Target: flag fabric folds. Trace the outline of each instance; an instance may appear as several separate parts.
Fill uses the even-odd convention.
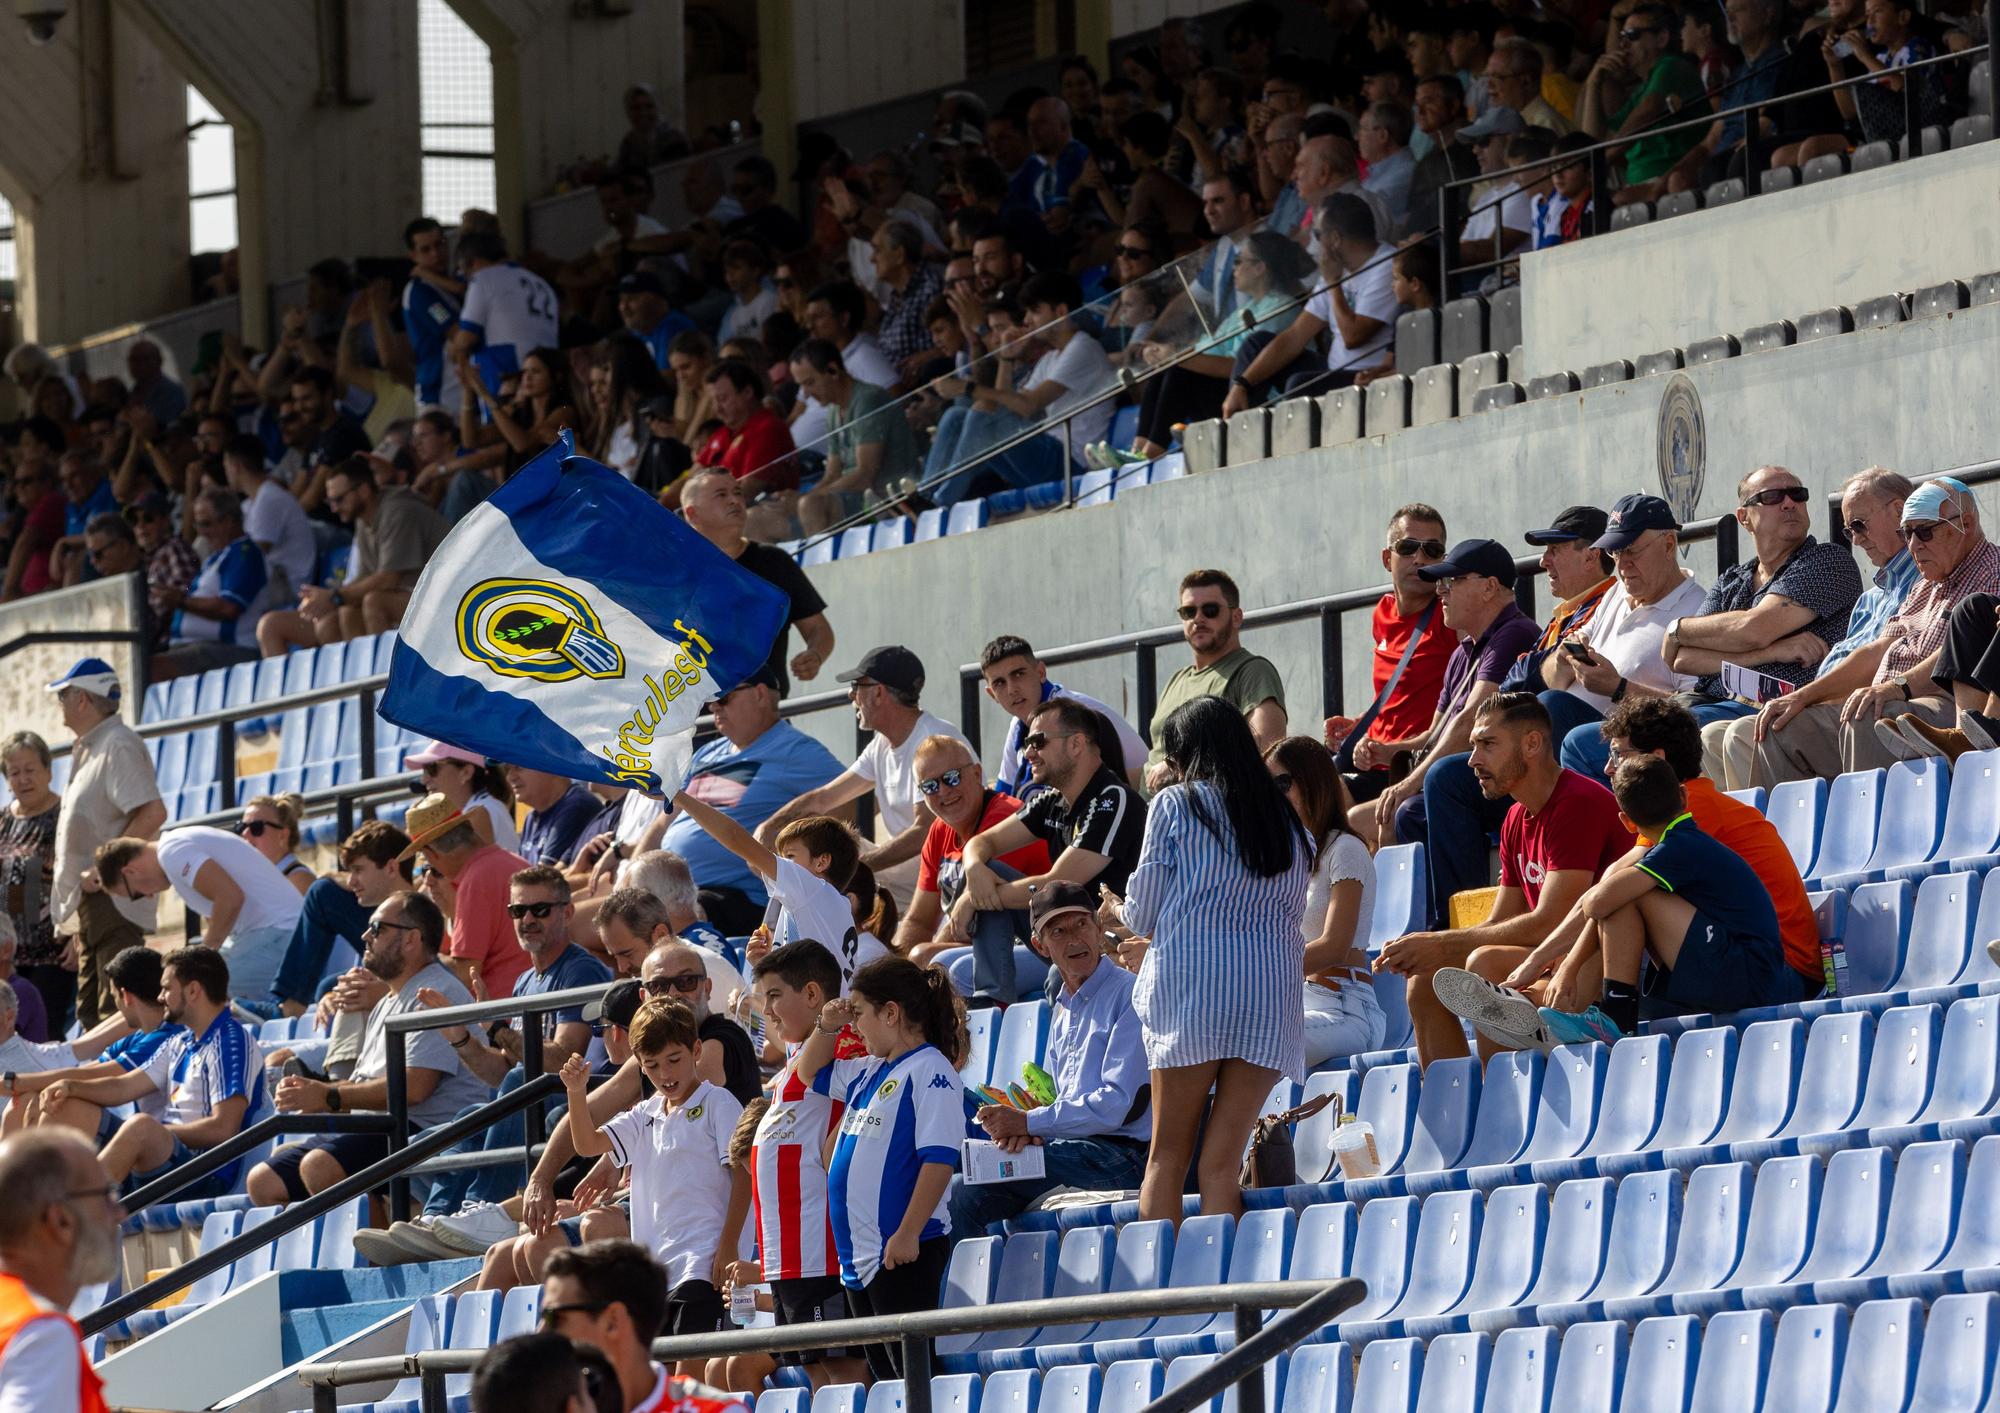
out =
[[[738,685],[763,665],[786,621],[788,602],[780,590],[742,568],[616,471],[577,455],[567,431],[450,531],[419,580],[399,632],[380,713],[397,725],[510,763],[588,782],[599,781],[669,796],[683,781],[695,720],[706,703]]]

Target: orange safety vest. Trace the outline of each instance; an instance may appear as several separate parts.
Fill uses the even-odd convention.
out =
[[[0,1358],[4,1358],[6,1348],[16,1333],[30,1321],[56,1314],[68,1325],[79,1346],[79,1372],[80,1384],[78,1406],[82,1413],[110,1413],[102,1392],[102,1381],[81,1350],[81,1331],[74,1321],[60,1311],[53,1312],[17,1277],[0,1273]]]

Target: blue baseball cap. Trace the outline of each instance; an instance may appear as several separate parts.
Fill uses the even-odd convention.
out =
[[[1640,493],[1635,493],[1619,498],[1609,513],[1606,531],[1591,544],[1595,550],[1617,551],[1627,548],[1645,533],[1652,530],[1679,531],[1680,525],[1671,507],[1661,497]]]
[[[101,658],[87,657],[77,661],[64,675],[48,684],[48,690],[58,693],[66,688],[74,687],[115,702],[121,697],[121,689],[116,670]]]

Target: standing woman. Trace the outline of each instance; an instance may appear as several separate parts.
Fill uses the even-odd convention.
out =
[[[1302,922],[1313,861],[1312,842],[1261,760],[1248,725],[1237,707],[1212,695],[1188,702],[1165,719],[1159,740],[1178,782],[1161,790],[1151,804],[1140,858],[1128,881],[1126,903],[1106,898],[1108,918],[1149,939],[1132,999],[1142,1024],[1152,1086],[1154,1130],[1140,1197],[1140,1217],[1179,1221],[1188,1167],[1196,1166],[1201,1213],[1242,1213],[1240,1167],[1252,1130],[1278,1078],[1303,1079]],[[1211,1089],[1214,1096],[1198,1156],[1194,1147]]]
[[[299,821],[304,811],[303,798],[295,792],[277,796],[261,795],[246,801],[236,832],[248,840],[256,850],[270,860],[290,884],[303,896],[317,878],[311,869],[295,856],[300,843]]]
[[[514,816],[512,792],[503,770],[475,752],[434,740],[422,750],[405,756],[405,766],[421,767],[426,789],[444,795],[484,842],[494,843],[511,852],[519,849],[519,835]]]
[[[1382,1047],[1386,1027],[1364,946],[1372,921],[1375,885],[1374,862],[1366,845],[1350,825],[1346,814],[1352,803],[1330,751],[1321,742],[1295,735],[1273,744],[1265,754],[1266,766],[1317,846],[1317,857],[1307,894],[1302,929],[1304,943],[1305,1062],[1310,1070],[1336,1056],[1358,1054]]]
[[[44,740],[33,732],[12,733],[0,746],[0,763],[14,799],[0,816],[0,889],[4,889],[5,913],[11,919],[18,942],[15,969],[38,990],[44,1002],[51,1033],[59,1037],[66,1032],[73,1013],[77,984],[77,970],[64,962],[64,947],[55,935],[50,915],[50,893],[53,880],[59,798],[51,788],[52,753]]]

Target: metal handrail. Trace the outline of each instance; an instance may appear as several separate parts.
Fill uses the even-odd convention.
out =
[[[1348,613],[1371,610],[1394,587],[1387,584],[1244,611],[1243,629],[1277,626],[1319,618],[1323,715],[1339,716],[1344,692],[1344,666],[1340,620]],[[1135,661],[1136,722],[1140,735],[1149,738],[1158,695],[1158,649],[1183,642],[1182,628],[1177,625],[1131,631],[1037,653],[1043,664],[1052,666],[1134,654]],[[1738,563],[1739,526],[1732,515],[1684,524],[1678,534],[1682,545],[1711,540],[1715,542],[1717,573]],[[976,754],[981,749],[979,704],[982,696],[982,668],[977,662],[960,666],[961,728]],[[1535,615],[1534,577],[1542,572],[1539,558],[1517,558],[1515,596],[1524,612]]]
[[[98,1333],[292,1231],[403,1174],[410,1167],[489,1127],[492,1123],[562,1090],[555,1076],[543,1076],[429,1131],[377,1162],[300,1202],[290,1203],[253,1230],[227,1241],[112,1299],[78,1321],[85,1336]]]
[[[1223,1375],[1237,1374],[1238,1413],[1264,1413],[1262,1379],[1255,1373],[1263,1363],[1364,1298],[1366,1283],[1353,1278],[1223,1284],[1005,1302],[911,1313],[656,1339],[651,1353],[662,1362],[737,1354],[792,1352],[825,1346],[900,1342],[903,1352],[905,1413],[930,1413],[930,1341],[944,1336],[1098,1322],[1106,1318],[1155,1318],[1234,1311],[1237,1318],[1237,1357],[1217,1363]],[[444,1376],[472,1371],[486,1353],[476,1348],[303,1365],[296,1376],[313,1389],[315,1411],[336,1408],[338,1387],[382,1382],[414,1375],[425,1380],[425,1413],[444,1404],[429,1401],[432,1386],[441,1394]],[[1260,1330],[1263,1310],[1289,1310],[1291,1314]]]
[[[272,1114],[242,1129],[223,1142],[196,1153],[194,1157],[133,1192],[122,1204],[128,1218],[166,1199],[233,1160],[259,1147],[266,1139],[295,1134],[338,1133],[387,1133],[390,1122],[389,1115],[377,1113],[345,1113],[320,1115]]]

